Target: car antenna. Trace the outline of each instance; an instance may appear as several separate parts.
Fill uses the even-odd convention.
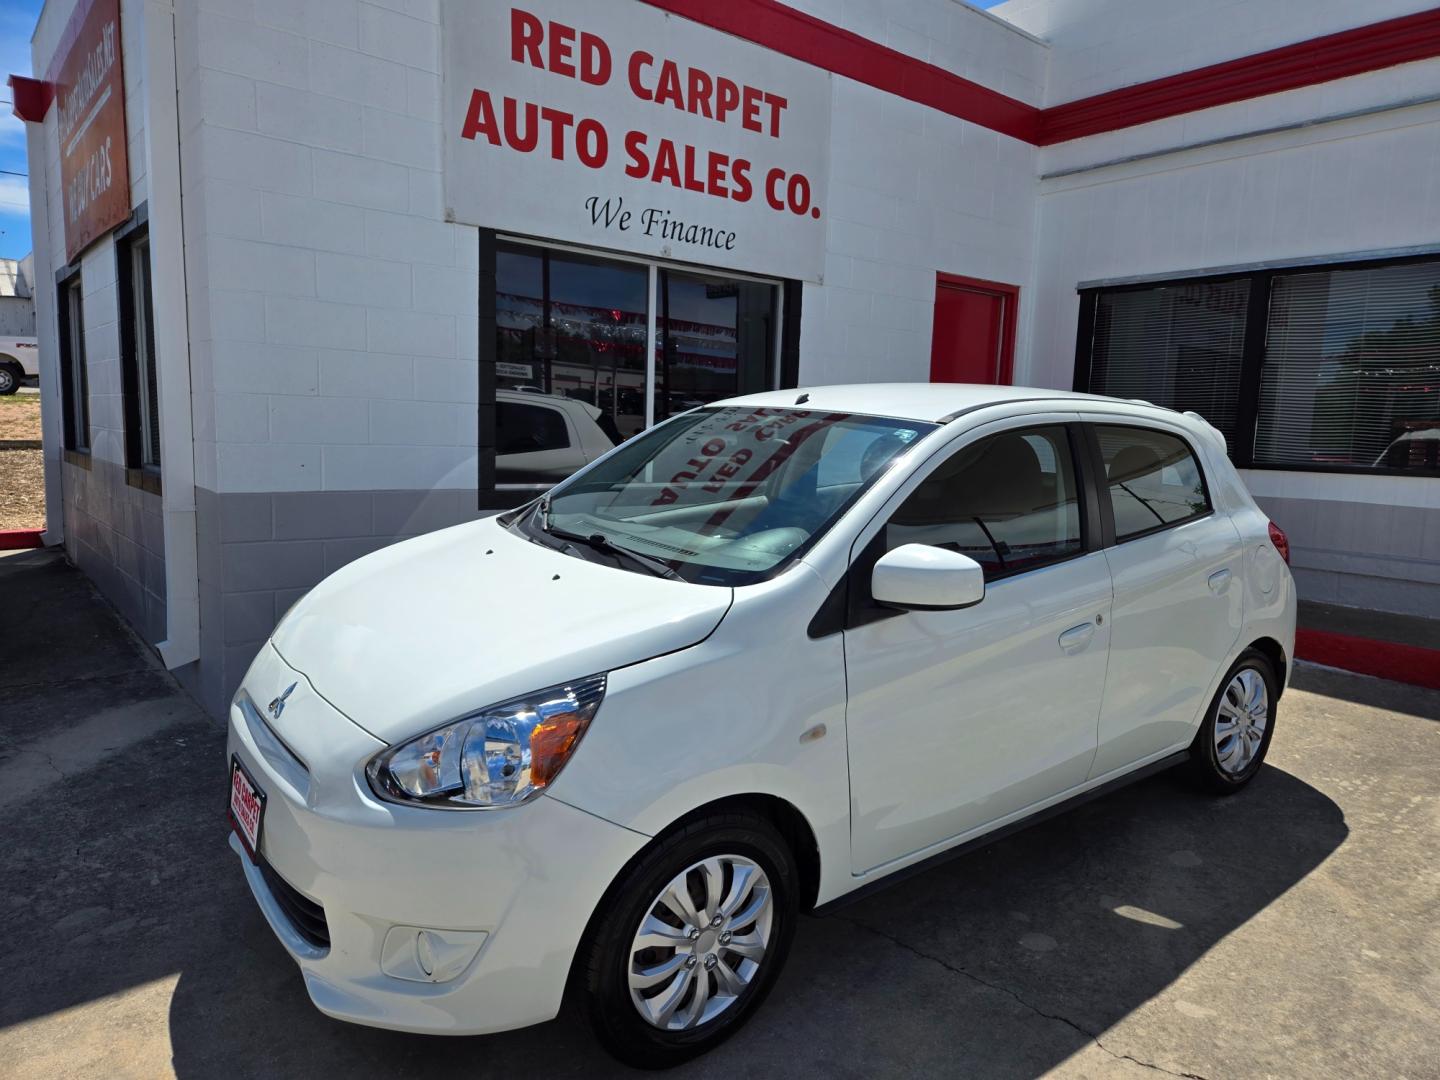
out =
[[[798,405],[808,402],[810,396],[808,392],[800,394],[796,400],[795,404]]]

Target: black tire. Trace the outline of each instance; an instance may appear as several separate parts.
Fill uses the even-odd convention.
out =
[[[1271,661],[1262,653],[1254,649],[1245,651],[1226,672],[1209,704],[1206,715],[1192,744],[1187,769],[1192,780],[1205,791],[1222,795],[1234,794],[1244,788],[1254,777],[1263,765],[1274,732],[1279,692],[1279,682]],[[1264,682],[1267,697],[1266,708],[1266,721],[1259,745],[1250,761],[1240,770],[1232,771],[1222,765],[1215,735],[1221,703],[1233,681],[1246,669],[1257,673]]]
[[[659,840],[622,874],[596,912],[577,955],[577,966],[589,1018],[598,1040],[616,1059],[640,1069],[670,1068],[714,1048],[737,1031],[763,1002],[786,960],[798,913],[798,877],[792,852],[769,819],[747,812],[728,812],[696,818]],[[630,996],[630,945],[657,897],[675,877],[704,859],[723,855],[739,856],[757,863],[770,881],[772,912],[768,947],[748,986],[718,1015],[685,1031],[662,1030],[644,1019]]]
[[[2,363],[0,367],[0,396],[14,394],[20,387],[23,377],[23,370],[16,365],[9,363]]]

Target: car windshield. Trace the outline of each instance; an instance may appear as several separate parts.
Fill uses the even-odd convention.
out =
[[[936,425],[913,421],[793,408],[726,408],[699,409],[670,420],[631,441],[605,460],[561,484],[514,524],[531,536],[631,570],[679,577],[695,583],[741,585],[772,576],[816,541],[895,458]]]

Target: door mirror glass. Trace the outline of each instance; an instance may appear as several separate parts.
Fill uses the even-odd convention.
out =
[[[985,596],[985,579],[983,567],[969,556],[934,546],[919,544],[906,544],[886,553],[876,562],[872,574],[871,596],[877,603],[906,609],[939,610],[962,608],[979,603]]]

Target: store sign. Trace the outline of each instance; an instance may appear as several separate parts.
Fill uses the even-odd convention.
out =
[[[125,220],[131,214],[121,46],[119,0],[81,0],[67,25],[48,80],[56,84],[59,142],[67,261],[73,262],[95,239]]]
[[[480,0],[447,0],[443,8],[445,193],[450,215],[457,222],[707,265],[817,281],[823,276],[831,94],[828,73],[634,0],[522,0],[519,4]]]

